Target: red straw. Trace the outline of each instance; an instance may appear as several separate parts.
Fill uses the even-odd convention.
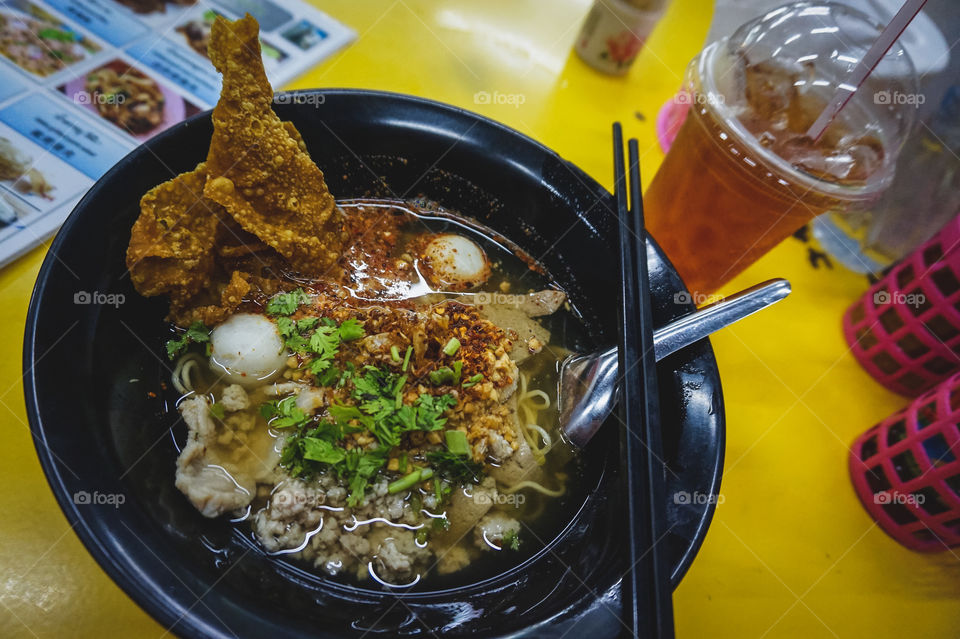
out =
[[[807,131],[806,136],[816,141],[867,78],[917,14],[921,11],[927,0],[906,0],[905,3],[878,37],[860,61],[849,82],[841,83],[825,109]]]

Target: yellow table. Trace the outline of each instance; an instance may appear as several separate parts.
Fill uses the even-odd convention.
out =
[[[857,502],[846,473],[847,446],[857,434],[905,403],[873,382],[850,357],[839,329],[842,310],[867,286],[864,278],[837,269],[810,268],[807,245],[791,238],[729,285],[729,292],[774,275],[792,279],[795,292],[787,301],[712,338],[725,387],[728,429],[723,498],[701,553],[674,596],[678,637],[956,637],[960,631],[960,559],[953,552],[924,557],[901,548],[876,527]],[[358,30],[359,40],[290,87],[362,87],[410,93],[462,106],[501,121],[545,143],[611,188],[609,125],[615,119],[624,123],[626,135],[639,137],[647,183],[663,157],[655,143],[653,122],[659,107],[675,92],[686,63],[700,49],[713,11],[710,0],[677,0],[626,78],[597,75],[569,52],[590,0],[384,1],[333,0],[314,3]],[[119,590],[82,548],[54,501],[37,461],[23,411],[20,344],[29,295],[45,250],[41,247],[0,273],[0,326],[7,338],[0,347],[0,408],[5,426],[0,456],[3,490],[0,529],[0,637],[160,637],[166,633]],[[477,104],[474,95],[480,92],[522,95],[522,104]]]

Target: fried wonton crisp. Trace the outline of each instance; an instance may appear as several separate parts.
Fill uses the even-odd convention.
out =
[[[208,304],[179,305],[175,297],[171,310],[171,317],[178,325],[186,326],[198,321],[208,326],[214,326],[222,322],[237,311],[247,295],[252,290],[248,274],[233,270],[229,282],[220,286],[219,292],[211,291],[214,303]]]
[[[250,15],[233,23],[219,16],[213,26],[209,50],[210,58],[224,78],[220,99],[213,113],[214,132],[207,160],[208,179],[203,194],[221,205],[243,228],[285,257],[294,268],[308,275],[321,275],[337,262],[342,244],[341,217],[325,184],[323,174],[305,151],[299,135],[294,135],[272,110],[273,92],[263,68],[256,21]]]
[[[235,22],[218,17],[213,27],[209,49],[211,60],[223,76],[222,94],[213,115],[214,132],[207,159],[194,170],[153,188],[141,199],[141,213],[132,230],[126,259],[134,286],[144,296],[166,295],[171,299],[170,319],[181,324],[199,318],[209,324],[238,307],[250,293],[252,281],[259,291],[265,278],[294,269],[307,277],[327,274],[340,258],[344,234],[342,217],[325,183],[323,174],[310,158],[301,135],[291,122],[282,122],[272,110],[273,93],[264,73],[256,20],[249,16]]]
[[[126,261],[133,283],[138,291],[145,296],[168,294],[184,298],[196,294],[207,284],[214,267],[213,249],[218,219],[227,216],[221,206],[203,196],[207,176],[204,164],[200,164],[194,171],[182,174],[150,190],[141,200],[141,214],[133,226]]]

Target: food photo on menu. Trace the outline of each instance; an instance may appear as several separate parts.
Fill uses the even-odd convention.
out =
[[[1,471],[12,488],[0,501],[13,516],[0,520],[0,637],[186,637],[638,637],[955,637],[960,596],[960,139],[960,16],[950,0],[572,0],[478,3],[431,0],[359,3],[342,0],[0,0],[0,324],[7,440]]]

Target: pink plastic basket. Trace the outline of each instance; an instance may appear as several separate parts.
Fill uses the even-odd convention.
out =
[[[848,309],[843,318],[844,335],[856,359],[876,380],[893,391],[913,398],[960,370],[960,215],[949,223],[930,240],[896,265],[859,300]]]
[[[960,544],[960,390],[960,373],[916,399],[906,408],[894,414],[861,435],[852,446],[849,462],[849,468],[854,487],[865,508],[885,531],[909,549],[926,552],[941,551]]]

